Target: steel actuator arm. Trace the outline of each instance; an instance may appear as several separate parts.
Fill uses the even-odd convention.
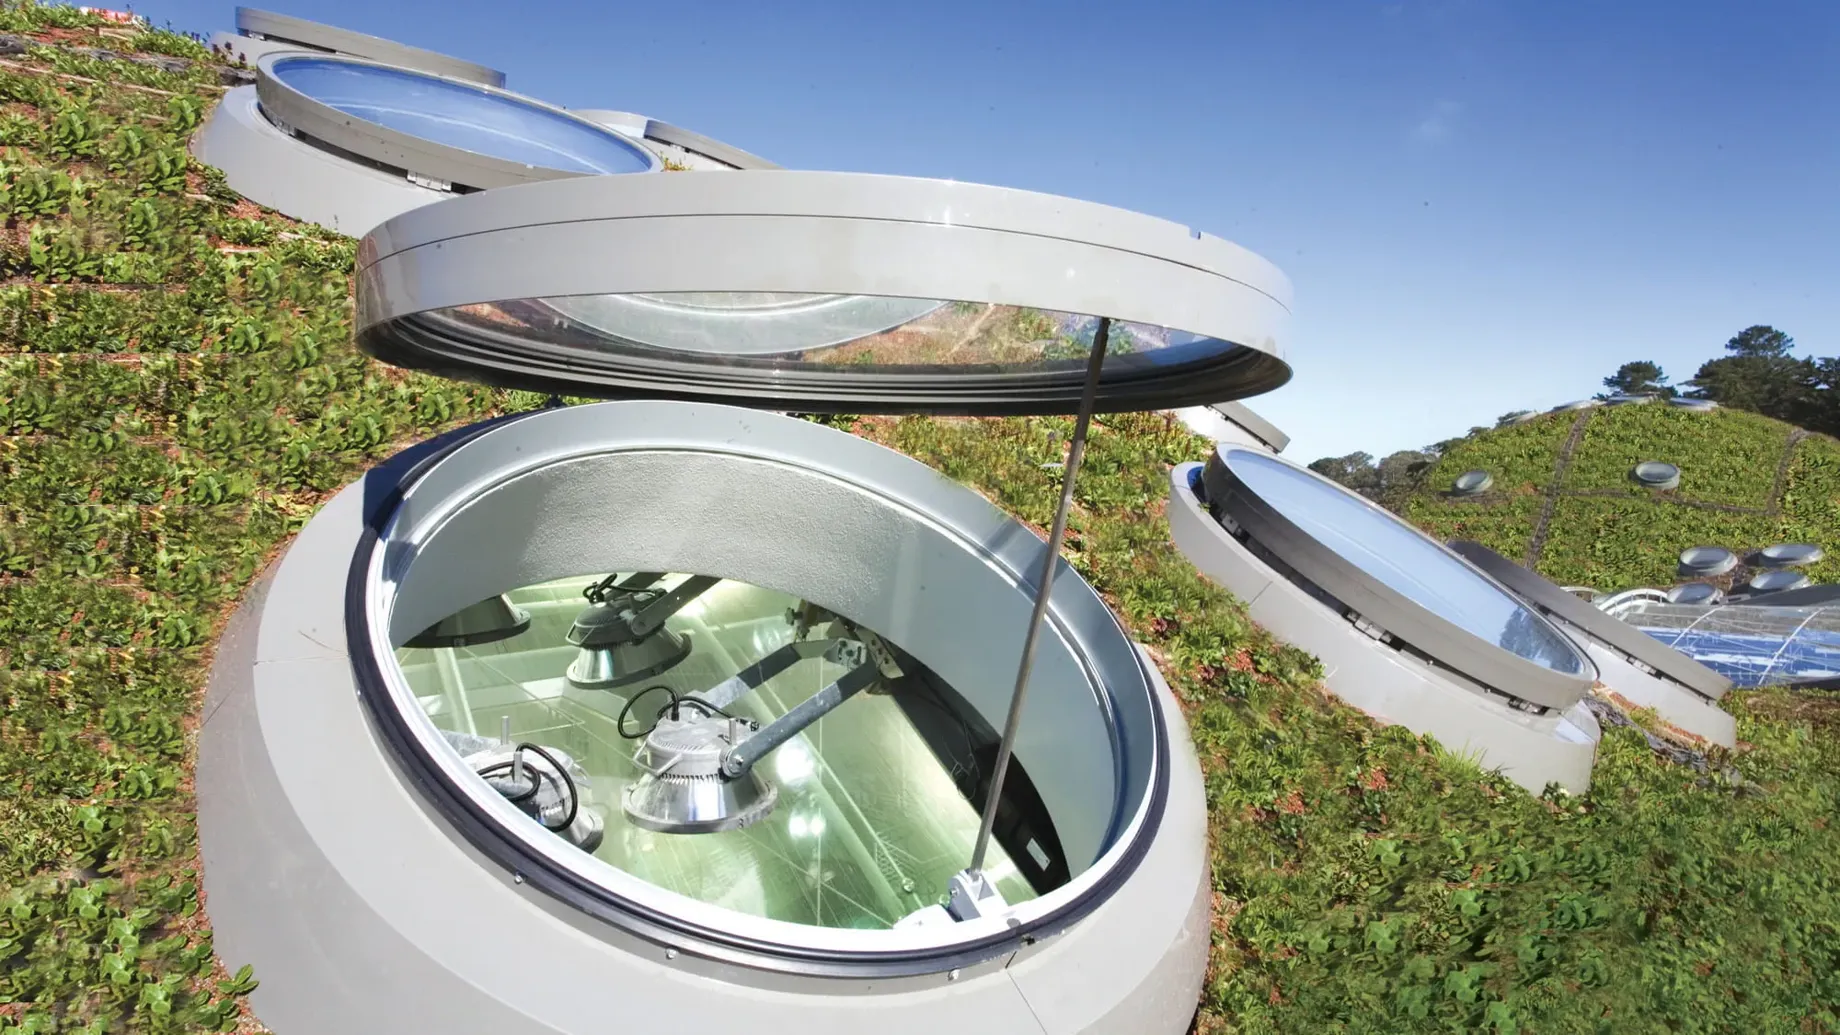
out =
[[[722,760],[722,774],[732,779],[744,774],[763,757],[881,678],[883,672],[873,660],[855,666],[839,678],[726,752]]]
[[[630,628],[634,637],[643,637],[656,631],[669,618],[697,597],[720,582],[719,578],[700,576],[692,576],[642,608],[632,619]]]

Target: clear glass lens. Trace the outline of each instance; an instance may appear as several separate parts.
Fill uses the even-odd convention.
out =
[[[273,63],[272,73],[281,82],[307,96],[364,121],[447,146],[526,165],[586,174],[616,174],[648,171],[654,167],[644,151],[611,130],[571,118],[506,95],[420,73],[311,57],[295,57]]]
[[[1379,506],[1282,461],[1263,454],[1234,449],[1221,453],[1230,471],[1254,493],[1309,536],[1373,578],[1446,621],[1537,664],[1569,675],[1585,672],[1585,662],[1569,639],[1514,598],[1432,541]]]
[[[765,369],[792,367],[859,369],[869,371],[1020,373],[1082,369],[1091,350],[1098,318],[1009,306],[890,297],[753,293],[656,293],[545,298],[462,307],[443,312],[441,319],[513,332],[533,349],[604,356],[678,354],[679,359]],[[1109,333],[1106,368],[1123,373],[1211,360],[1242,347],[1230,342],[1142,324],[1114,322]]]
[[[487,741],[531,742],[567,756],[584,771],[605,834],[593,851],[598,858],[657,887],[738,912],[811,926],[884,929],[922,908],[943,902],[949,878],[967,865],[979,820],[978,782],[995,738],[957,694],[903,655],[904,679],[883,684],[887,692],[860,692],[763,758],[754,769],[778,791],[772,811],[750,826],[713,833],[660,833],[634,824],[622,808],[627,788],[645,775],[634,757],[674,693],[704,695],[740,670],[798,639],[832,639],[845,627],[824,622],[802,629],[789,618],[801,603],[788,595],[724,580],[687,603],[664,623],[668,634],[688,639],[688,655],[667,651],[642,655],[645,661],[682,656],[674,665],[654,675],[609,688],[586,688],[564,676],[583,651],[566,637],[589,603],[582,592],[598,578],[584,577],[515,590],[505,596],[532,618],[527,632],[495,643],[454,649],[398,649],[396,658],[425,711],[463,755]],[[765,725],[850,671],[847,665],[814,655],[796,663],[725,707],[730,714]],[[988,869],[1011,904],[1042,894],[1038,864],[1060,850],[1045,819],[1025,845],[1034,882],[994,843]],[[655,587],[674,589],[684,577],[666,575]]]

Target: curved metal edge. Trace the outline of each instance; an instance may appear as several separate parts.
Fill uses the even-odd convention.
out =
[[[1369,621],[1455,672],[1503,694],[1561,712],[1581,700],[1596,680],[1595,665],[1582,649],[1559,629],[1552,631],[1571,646],[1589,675],[1571,676],[1543,667],[1483,640],[1423,608],[1342,559],[1273,508],[1232,474],[1218,450],[1202,471],[1209,505],[1223,510],[1275,556]],[[1513,593],[1429,536],[1424,539],[1510,598],[1520,600]],[[1528,608],[1531,618],[1552,628],[1551,623],[1536,610]],[[1342,493],[1348,490],[1325,479],[1320,479]],[[1321,477],[1298,467],[1306,477]]]
[[[316,224],[355,237],[389,218],[446,197],[443,193],[411,183],[407,179],[343,159],[284,133],[258,112],[255,87],[246,85],[226,92],[190,144],[194,158],[222,171],[229,186],[247,199],[297,220]]]
[[[1533,606],[1651,667],[1660,674],[1703,698],[1715,701],[1732,688],[1731,682],[1721,675],[1551,583],[1537,573],[1511,561],[1483,545],[1470,541],[1452,540],[1447,547]]]
[[[307,49],[359,57],[502,89],[506,81],[505,73],[479,64],[379,37],[282,14],[239,6],[234,14],[238,33],[263,37],[279,42],[295,44]]]
[[[445,145],[351,116],[310,97],[280,80],[273,72],[275,63],[306,58],[422,76],[446,81],[469,90],[498,97],[589,127],[596,133],[609,134],[649,163],[650,171],[662,170],[662,162],[655,154],[609,128],[542,101],[475,82],[343,55],[295,51],[271,53],[258,58],[256,90],[264,113],[298,133],[359,156],[433,180],[480,191],[523,184],[586,177],[590,174],[527,165]]]
[[[656,141],[674,146],[739,170],[775,170],[783,168],[777,164],[741,149],[695,132],[655,119],[649,119],[643,136]]]
[[[404,215],[370,233],[361,247],[360,268],[404,251],[486,233],[649,217],[772,216],[839,220],[857,228],[873,222],[920,224],[934,230],[984,230],[1139,255],[1165,268],[1184,268],[1241,285],[1261,295],[1288,317],[1292,291],[1288,278],[1268,260],[1236,244],[1163,219],[1107,205],[1032,191],[947,180],[862,173],[759,169],[747,177],[625,176],[579,177],[511,190],[488,191],[453,199],[436,212]],[[912,266],[931,270],[943,261],[929,244],[915,243],[916,254],[884,258],[865,244],[851,259],[882,271]],[[1010,301],[982,296],[990,291],[956,296],[887,289],[835,289],[807,284],[782,290],[844,294],[891,294],[976,301]],[[1102,304],[1093,307],[1060,309],[1131,322],[1156,323],[1160,321]],[[579,290],[522,292],[516,298],[565,293],[606,293],[592,287]],[[1055,265],[1039,278],[1072,279]],[[1184,326],[1177,320],[1173,325],[1195,333],[1211,334],[1209,326]],[[1134,282],[1121,292],[1127,299],[1145,290]],[[1088,284],[1084,293],[1095,296],[1107,285]],[[1014,274],[996,280],[997,285],[1014,282]],[[703,286],[684,290],[741,290]],[[729,239],[721,251],[737,250]]]
[[[1100,391],[1101,410],[1168,409],[1267,392],[1290,379],[1277,342],[1288,318],[1282,274],[1235,246],[1214,247],[1159,219],[1024,192],[896,177],[778,171],[745,176],[592,177],[470,195],[403,216],[373,231],[360,246],[358,341],[362,349],[387,362],[503,385],[594,394],[721,400],[766,399],[781,408],[849,412],[852,405],[889,406],[882,412],[1065,413],[1078,403],[1077,373],[931,376],[764,372],[688,365],[669,355],[603,362],[583,349],[546,346],[516,334],[442,320],[436,310],[497,301],[563,296],[698,291],[759,291],[958,300],[1083,314],[1166,327],[1241,346],[1213,358],[1162,367],[1135,357]]]
[[[680,946],[690,939],[698,956],[759,970],[834,978],[905,977],[973,966],[1062,933],[1101,906],[1135,872],[1154,842],[1168,800],[1169,728],[1161,711],[1153,707],[1156,780],[1150,785],[1144,825],[1113,866],[1083,894],[1053,914],[982,939],[929,951],[894,953],[851,953],[821,952],[738,938],[713,928],[691,927],[675,917],[619,898],[535,852],[492,817],[482,813],[450,783],[418,745],[405,717],[393,704],[381,673],[370,660],[375,652],[367,615],[366,583],[383,530],[410,486],[440,459],[476,436],[461,428],[454,441],[395,467],[391,476],[366,492],[377,500],[367,507],[365,525],[347,576],[345,625],[354,681],[374,726],[416,791],[474,848],[495,864],[522,876],[528,885],[595,919],[655,944]],[[1146,670],[1153,687],[1160,682]]]
[[[1415,733],[1433,736],[1449,750],[1481,752],[1483,764],[1499,768],[1520,786],[1537,795],[1551,781],[1578,795],[1589,791],[1600,727],[1582,700],[1567,710],[1531,714],[1460,675],[1436,667],[1417,656],[1378,642],[1354,627],[1309,590],[1296,584],[1228,532],[1209,512],[1193,487],[1202,480],[1203,463],[1182,463],[1171,469],[1168,512],[1172,541],[1198,571],[1245,602],[1249,615],[1274,635],[1318,656],[1325,670],[1324,686],[1342,701],[1385,723],[1400,724]]]
[[[1291,441],[1289,436],[1246,406],[1236,401],[1214,403],[1210,408],[1249,433],[1276,453],[1282,453]]]

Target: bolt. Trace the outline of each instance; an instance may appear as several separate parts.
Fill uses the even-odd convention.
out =
[[[678,955],[678,951],[674,948],[669,948],[666,952],[666,960],[674,960]]]
[[[514,882],[519,885],[523,884],[525,879],[521,873],[514,873]]]
[[[960,976],[961,971],[955,968],[948,973],[948,981],[956,981]]]

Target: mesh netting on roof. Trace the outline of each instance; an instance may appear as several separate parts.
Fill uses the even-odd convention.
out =
[[[1840,606],[1792,607],[1729,604],[1717,605],[1678,604],[1634,598],[1611,609],[1612,614],[1732,680],[1734,685],[1745,687],[1840,679]]]

